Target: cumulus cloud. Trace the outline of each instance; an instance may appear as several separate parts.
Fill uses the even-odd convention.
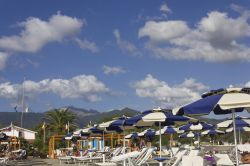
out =
[[[166,82],[165,81],[161,81],[153,77],[152,75],[148,74],[145,79],[135,82],[132,86],[135,90],[137,95],[140,97],[145,98],[149,98],[155,101],[160,103],[161,105],[170,107],[174,107],[178,106],[191,102],[200,98],[200,94],[208,89],[208,87],[199,82],[192,78],[188,79],[186,79],[183,83],[171,86]]]
[[[171,13],[172,11],[171,10],[166,3],[163,3],[160,7],[160,11],[164,13]]]
[[[81,47],[79,48],[82,48],[84,50],[88,50],[92,52],[92,53],[96,53],[99,52],[99,48],[97,46],[95,42],[93,42],[86,40],[87,39],[82,40],[78,38],[75,38],[76,43]]]
[[[46,44],[51,42],[60,41],[66,37],[73,36],[78,32],[79,32],[81,28],[83,25],[83,21],[76,18],[70,17],[59,13],[51,16],[48,21],[45,21],[38,18],[32,17],[28,18],[26,21],[19,23],[19,26],[23,28],[19,35],[8,36],[4,36],[0,38],[0,48],[6,50],[14,52],[28,52],[33,53],[41,49]]]
[[[104,64],[103,69],[104,74],[109,75],[114,75],[122,73],[125,73],[127,71],[125,70],[121,67],[113,66],[114,67],[105,65]]]
[[[136,56],[140,56],[142,55],[141,53],[135,45],[128,41],[122,39],[120,35],[120,33],[118,29],[116,29],[113,31],[114,37],[115,35],[116,42],[119,48],[125,53]]]
[[[245,39],[249,39],[250,35],[250,26],[248,22],[249,17],[241,15],[235,18],[229,17],[227,13],[220,12],[216,11],[211,11],[207,16],[202,18],[196,25],[193,29],[189,27],[187,22],[181,20],[163,21],[150,21],[146,22],[144,26],[140,28],[138,34],[139,38],[148,37],[149,39],[145,46],[148,50],[152,51],[154,55],[161,58],[172,59],[184,59],[195,60],[199,59],[211,62],[220,62],[240,60],[250,60],[250,49],[246,44],[242,42]]]
[[[56,95],[62,98],[75,99],[75,98],[82,99],[83,99],[90,102],[94,102],[100,100],[101,100],[101,95],[109,93],[110,90],[105,86],[105,84],[98,80],[95,76],[91,75],[80,75],[74,77],[70,79],[45,79],[38,82],[27,80],[23,84],[12,84],[9,82],[7,82],[0,84],[0,97],[2,98],[13,99],[17,99],[20,95],[22,92],[22,86],[24,86],[25,93],[26,97],[31,98],[40,94],[47,93],[51,93]]]

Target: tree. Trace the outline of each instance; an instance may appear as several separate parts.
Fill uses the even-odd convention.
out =
[[[53,133],[59,135],[64,135],[67,133],[66,126],[69,122],[69,130],[72,131],[75,129],[76,129],[77,125],[75,124],[76,116],[75,114],[68,109],[52,109],[46,113],[46,119],[48,123],[48,129]]]

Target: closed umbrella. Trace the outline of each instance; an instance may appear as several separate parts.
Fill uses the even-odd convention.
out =
[[[238,153],[237,148],[236,132],[235,117],[235,112],[240,112],[244,110],[245,109],[249,111],[250,109],[250,89],[248,88],[226,88],[228,89],[224,89],[214,90],[209,92],[202,95],[202,99],[200,99],[190,104],[184,106],[180,108],[173,111],[174,114],[183,115],[183,114],[204,115],[208,114],[212,111],[216,114],[227,114],[231,113],[233,122],[234,134],[235,151],[236,157],[237,166],[239,165]]]

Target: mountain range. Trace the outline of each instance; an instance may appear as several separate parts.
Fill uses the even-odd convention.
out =
[[[130,116],[136,115],[136,114],[140,113],[139,111],[128,108],[118,109],[114,109],[110,111],[104,112],[100,112],[96,110],[89,110],[81,108],[77,108],[72,106],[64,107],[65,108],[67,108],[75,114],[76,114],[77,120],[76,118],[76,123],[81,127],[85,126],[91,122],[93,124],[112,119],[114,117],[119,117],[123,115]],[[46,112],[30,112],[28,113],[24,113],[23,116],[23,127],[26,128],[32,128],[43,122],[46,116]],[[0,112],[0,127],[4,127],[10,125],[12,121],[12,123],[20,126],[21,116],[21,112]]]
[[[100,112],[96,110],[89,110],[81,108],[77,108],[72,106],[67,106],[69,107],[64,107],[62,108],[67,108],[75,114],[76,114],[77,120],[76,118],[76,123],[80,126],[78,127],[83,127],[90,123],[94,124],[97,123],[110,120],[115,117],[119,117],[123,115],[129,116],[130,117],[140,113],[139,111],[128,108],[118,109],[114,109],[110,111],[102,112]],[[28,113],[24,113],[23,116],[23,127],[25,128],[29,128],[29,129],[33,128],[44,121],[46,116],[46,112],[30,112]],[[10,125],[11,122],[16,125],[20,126],[21,116],[21,112],[0,112],[0,128],[3,127]],[[194,117],[201,121],[205,121],[208,123],[215,124],[221,121],[221,120],[212,119],[201,117]]]

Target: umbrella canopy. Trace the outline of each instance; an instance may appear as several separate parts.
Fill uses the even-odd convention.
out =
[[[198,122],[190,122],[178,128],[181,130],[188,131],[196,131],[205,130],[213,128],[213,125],[211,124],[209,124],[205,122],[196,121]]]
[[[172,126],[166,126],[160,130],[159,129],[156,133],[156,135],[159,135],[161,131],[162,134],[170,134],[181,133],[185,132],[183,130],[179,130],[179,128],[175,128]]]
[[[121,130],[132,129],[135,127],[126,124],[126,122],[125,124],[126,120],[130,117],[127,117],[123,115],[124,116],[122,116],[118,118],[114,118],[116,119],[106,122],[100,123],[98,126],[98,128],[104,129],[104,128],[108,130],[118,130],[116,131]]]
[[[188,114],[186,115],[191,114],[196,115],[194,114],[200,115],[204,114],[204,115],[208,114],[212,111],[216,114],[227,114],[232,112],[232,108],[235,112],[240,112],[244,110],[245,109],[250,110],[250,89],[248,88],[228,88],[226,89],[213,90],[209,92],[202,95],[202,99],[196,101],[190,104],[184,106],[178,109],[173,109],[173,114],[179,115]]]
[[[130,118],[126,120],[125,124],[128,126],[145,127],[149,127],[161,121],[162,125],[173,125],[174,123],[174,121],[184,121],[189,120],[189,118],[181,116],[176,116],[172,114],[170,110],[157,108],[159,109],[157,109],[149,110],[145,111],[140,114]]]
[[[244,110],[245,109],[249,111],[250,109],[250,88],[229,88],[225,89],[220,89],[212,91],[209,92],[202,95],[202,99],[196,101],[190,104],[184,106],[179,109],[175,109],[172,113],[179,115],[187,114],[200,115],[204,115],[208,114],[213,111],[215,115],[216,114],[225,114],[232,113],[232,118],[234,122],[233,124],[234,130],[235,153],[236,159],[236,164],[239,165],[237,146],[236,133],[235,116],[235,112],[240,112]]]
[[[138,133],[139,138],[140,137],[149,136],[155,136],[156,135],[156,131],[153,129],[147,129],[142,132]]]
[[[236,127],[237,132],[238,131],[242,131],[240,132],[244,131],[249,132],[250,131],[250,127]],[[233,131],[233,127],[231,127],[225,130],[227,132],[232,132]]]
[[[125,136],[125,139],[132,139],[139,138],[138,133],[134,132],[136,133],[132,133]]]
[[[197,137],[200,135],[197,133],[195,133],[191,131],[187,132],[189,133],[184,133],[180,135],[179,134],[179,138],[192,138]]]
[[[237,116],[235,118],[235,123],[236,127],[242,127],[249,126],[250,124],[250,118],[247,117]],[[232,118],[228,118],[228,119],[224,121],[217,124],[217,127],[225,127],[227,128],[233,125],[233,120]]]
[[[210,130],[206,130],[202,132],[201,131],[201,135],[213,135],[220,134],[224,134],[225,132],[220,130],[214,129],[208,129]]]

